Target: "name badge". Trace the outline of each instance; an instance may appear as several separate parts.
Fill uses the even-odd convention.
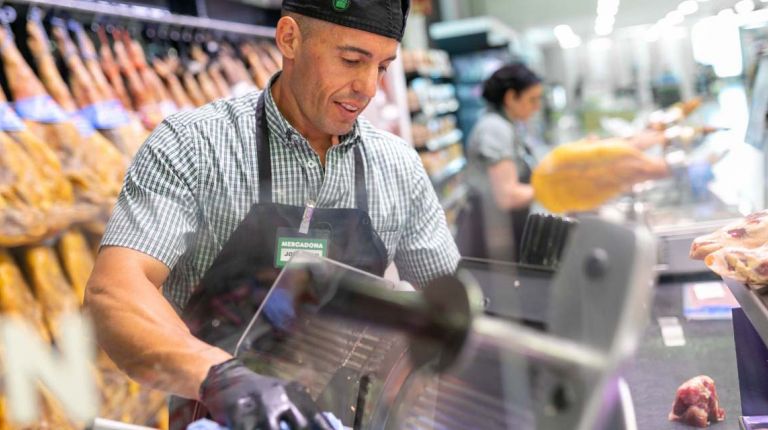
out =
[[[275,267],[281,269],[286,265],[291,258],[299,252],[304,252],[322,257],[328,257],[329,235],[327,231],[316,231],[310,230],[307,234],[303,234],[291,229],[279,228],[277,236],[275,254]]]

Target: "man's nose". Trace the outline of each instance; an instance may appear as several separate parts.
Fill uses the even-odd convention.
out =
[[[378,88],[379,78],[379,73],[378,68],[371,68],[374,70],[367,70],[359,74],[353,83],[353,90],[357,93],[366,97],[369,99],[373,98],[376,94]]]

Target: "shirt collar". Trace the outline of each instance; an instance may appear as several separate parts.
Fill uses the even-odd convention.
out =
[[[278,72],[269,79],[265,96],[265,105],[269,130],[271,135],[278,137],[283,144],[290,146],[302,142],[306,143],[306,139],[288,122],[279,110],[272,95],[272,85],[282,72]],[[339,146],[344,147],[351,146],[361,140],[359,121],[355,121],[353,128],[349,133],[340,137],[340,142]]]

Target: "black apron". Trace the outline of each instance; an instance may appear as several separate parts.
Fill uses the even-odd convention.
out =
[[[457,216],[457,233],[456,242],[462,256],[485,259],[506,259],[510,257],[511,261],[518,262],[520,254],[520,245],[527,219],[530,213],[530,206],[508,211],[509,232],[513,235],[510,239],[513,249],[505,253],[506,257],[500,257],[489,251],[490,247],[486,239],[486,235],[495,233],[486,231],[489,227],[485,223],[486,211],[497,210],[494,202],[485,201],[487,197],[475,190],[468,195],[467,202]],[[516,166],[519,182],[523,184],[530,184],[533,168],[536,162],[534,154],[526,143],[516,139],[512,142],[516,156]],[[519,135],[516,130],[515,136]]]
[[[520,247],[522,240],[525,225],[530,212],[530,206],[525,207],[510,211],[514,243],[515,248],[514,255],[514,260],[519,262],[519,257],[521,253]],[[530,185],[531,182],[532,170],[535,165],[535,158],[531,150],[525,142],[520,142],[521,149],[518,153],[519,161],[516,166],[518,171],[518,180],[520,183]]]
[[[183,319],[194,335],[205,342],[233,353],[237,341],[265,297],[281,270],[277,268],[275,254],[278,238],[290,229],[290,237],[311,238],[318,234],[327,239],[327,257],[378,276],[383,276],[388,260],[387,248],[372,226],[368,211],[368,198],[365,182],[365,171],[359,143],[354,145],[355,169],[355,193],[356,209],[335,209],[315,208],[312,214],[309,234],[298,232],[307,208],[273,203],[271,154],[263,91],[259,98],[256,111],[259,134],[257,138],[259,189],[259,199],[227,241],[191,297],[182,314]],[[170,430],[183,430],[192,422],[205,416],[205,410],[198,402],[172,397]]]

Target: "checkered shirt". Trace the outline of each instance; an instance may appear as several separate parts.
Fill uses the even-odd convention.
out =
[[[137,154],[126,175],[124,185],[101,245],[125,247],[145,253],[164,263],[171,271],[163,287],[165,297],[179,309],[183,308],[195,287],[231,235],[258,198],[257,138],[256,105],[260,93],[254,92],[239,98],[218,101],[195,110],[176,114],[166,119],[150,136]],[[307,141],[281,116],[269,90],[265,98],[272,161],[274,202],[303,207],[308,199],[314,200],[319,208],[355,208],[354,145],[360,145],[363,155],[371,221],[388,250],[388,263],[394,261],[402,279],[422,288],[429,280],[455,271],[460,256],[446,224],[444,213],[416,151],[400,138],[375,128],[364,119],[359,119],[353,130],[327,152],[325,169]]]

